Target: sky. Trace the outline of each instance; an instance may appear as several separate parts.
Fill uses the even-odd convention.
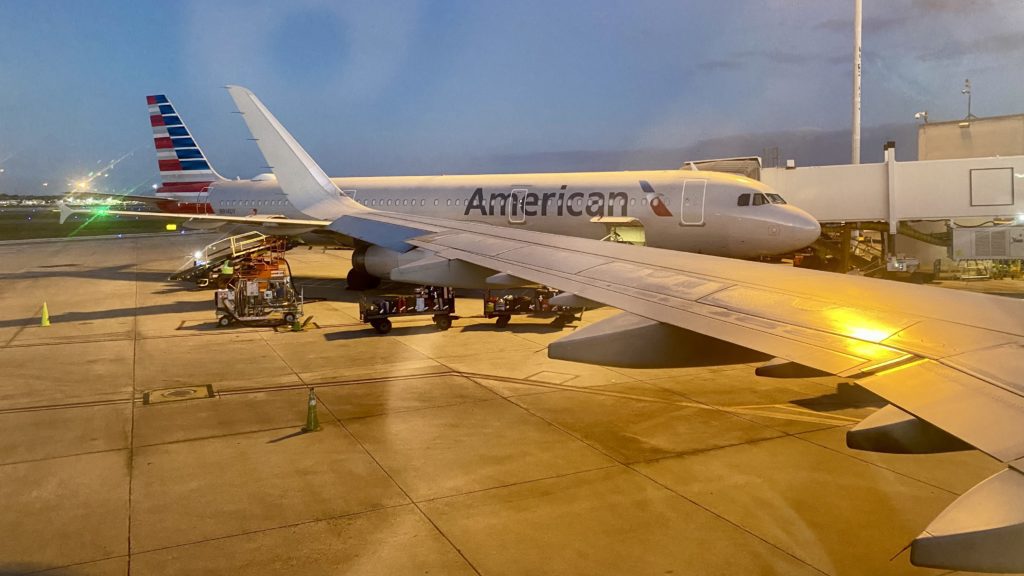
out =
[[[0,0],[0,193],[62,193],[70,182],[102,169],[106,175],[92,181],[97,190],[142,191],[156,182],[156,165],[144,96],[166,93],[217,170],[226,177],[251,177],[267,169],[223,85],[236,83],[252,89],[331,176],[531,170],[521,159],[562,152],[672,149],[723,136],[801,131],[850,130],[853,0],[647,0],[388,1],[208,1]],[[973,83],[972,112],[982,117],[1024,112],[1024,0],[864,0],[863,125],[912,123],[916,111],[927,110],[933,122],[966,116],[965,77]]]

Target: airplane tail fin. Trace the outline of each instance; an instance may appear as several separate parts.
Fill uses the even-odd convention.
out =
[[[278,183],[292,205],[310,217],[326,220],[334,220],[346,215],[372,211],[340,191],[324,172],[294,138],[251,91],[241,86],[226,86],[229,92],[265,159],[272,168]]]
[[[196,195],[205,195],[211,183],[218,180],[224,180],[212,167],[171,103],[165,95],[147,95],[147,100],[162,185],[155,191],[157,195],[175,199],[183,197],[191,201]]]

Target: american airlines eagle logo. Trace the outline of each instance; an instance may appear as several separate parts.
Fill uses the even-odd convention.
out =
[[[639,183],[653,212],[658,216],[669,217],[674,216],[668,208],[663,195],[655,191],[648,181],[640,179]]]

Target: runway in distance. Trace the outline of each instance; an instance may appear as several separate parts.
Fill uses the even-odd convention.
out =
[[[471,221],[528,230],[597,239],[614,238],[640,239],[647,246],[740,258],[752,258],[790,253],[808,246],[821,234],[818,222],[798,207],[787,205],[780,195],[755,180],[734,174],[679,169],[646,171],[330,178],[333,186],[362,205],[394,212]],[[145,201],[160,210],[156,213],[130,212],[135,216],[183,219],[194,228],[214,228],[230,222],[250,224],[271,235],[300,235],[310,243],[337,242],[338,234],[325,230],[329,220],[294,207],[271,173],[248,180],[228,180],[218,175],[166,95],[147,96],[161,180],[154,197],[126,196],[122,198]],[[370,287],[374,280],[357,272],[349,280],[352,287]],[[259,112],[278,122],[261,103]]]
[[[581,305],[601,302],[624,312],[575,331],[549,345],[548,356],[573,361],[644,368],[698,366],[726,362],[765,362],[756,371],[766,377],[790,377],[826,373],[850,378],[890,403],[846,433],[850,448],[892,453],[921,454],[975,448],[1006,464],[1005,468],[959,497],[914,539],[910,547],[911,562],[920,566],[984,572],[1024,572],[1024,394],[1024,300],[668,250],[541,233],[521,228],[502,228],[482,223],[377,210],[345,196],[248,89],[228,88],[291,205],[304,214],[331,221],[327,229],[358,239],[370,248],[364,253],[372,272],[405,282],[444,285],[547,285],[565,292],[551,299],[554,304]]]

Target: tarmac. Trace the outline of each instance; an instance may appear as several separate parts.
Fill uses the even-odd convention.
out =
[[[756,377],[748,364],[661,371],[607,368],[547,359],[545,344],[616,311],[588,310],[580,323],[557,329],[544,320],[516,317],[506,330],[481,317],[481,301],[461,297],[453,329],[439,332],[426,317],[400,318],[388,336],[358,322],[357,294],[342,290],[351,252],[297,249],[287,257],[307,296],[327,298],[305,306],[313,321],[306,331],[216,326],[211,293],[165,280],[193,250],[216,238],[208,234],[0,245],[0,574],[122,575],[127,574],[743,574],[826,575],[942,574],[911,566],[905,546],[956,497],[1003,466],[978,452],[915,456],[859,452],[845,448],[844,431],[883,403],[839,377],[783,380]],[[315,388],[322,431],[303,433],[309,388]],[[44,301],[53,325],[38,325]]]

